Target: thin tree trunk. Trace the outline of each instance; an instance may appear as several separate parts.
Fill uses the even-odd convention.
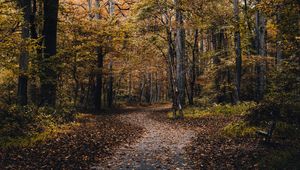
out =
[[[276,64],[280,64],[283,57],[282,56],[282,34],[280,29],[279,26],[278,27],[277,29],[278,33],[277,31],[276,44]],[[276,21],[278,26],[280,24],[281,20],[279,12],[276,16]]]
[[[259,57],[265,57],[266,55],[266,41],[265,43],[266,30],[265,25],[266,27],[266,20],[261,11],[257,10],[256,13],[256,43],[257,55],[259,55]],[[266,69],[266,65],[264,61],[261,61],[261,62],[257,64],[257,86],[256,84],[257,92],[257,100],[261,100],[263,98],[265,89],[266,81],[265,75]],[[259,0],[256,2],[258,3],[261,1]]]
[[[109,77],[108,92],[108,98],[107,96],[108,103],[108,107],[111,108],[112,108],[113,102],[113,65],[112,60],[110,60],[109,67],[109,72],[110,70]]]
[[[97,48],[97,70],[98,68],[96,75],[96,85],[95,89],[94,100],[95,112],[99,112],[101,110],[102,106],[102,97],[103,79],[103,63],[104,57],[103,52],[101,47]]]
[[[41,61],[42,59],[42,43],[43,43],[41,39],[38,39],[39,35],[43,34],[40,32],[42,31],[38,32],[38,26],[36,18],[37,18],[37,15],[41,17],[42,17],[42,2],[39,2],[38,5],[36,0],[32,0],[32,10],[30,18],[30,34],[32,39],[36,41],[37,48],[36,52],[37,60],[33,60],[32,63],[32,65],[37,66],[38,68],[39,64],[37,61]],[[30,102],[34,103],[34,104],[38,105],[38,96],[39,92],[38,84],[37,86],[38,81],[36,76],[32,76],[29,83],[30,95]]]
[[[199,33],[198,29],[196,29],[194,35],[194,44],[192,58],[192,66],[191,70],[192,76],[190,86],[190,93],[189,104],[192,105],[194,104],[194,101],[195,87],[197,75],[196,64],[198,56],[199,49],[198,45],[198,41]]]
[[[241,44],[240,29],[239,22],[240,24],[239,9],[239,0],[234,0],[234,9],[235,23],[236,25],[235,30],[236,28],[235,35],[235,44],[236,62],[236,83],[237,101],[241,100],[240,99],[241,91],[240,92],[241,84],[242,66],[242,59]]]
[[[94,106],[95,112],[99,112],[101,110],[102,106],[102,101],[103,77],[103,70],[104,54],[103,49],[102,47],[98,47],[96,48],[97,58],[97,65],[96,82],[94,98]],[[95,7],[97,11],[95,15],[96,20],[100,20],[100,0],[95,0]]]
[[[175,51],[174,51],[172,35],[171,28],[172,28],[171,25],[170,19],[166,17],[167,22],[166,25],[166,31],[168,43],[168,54],[167,63],[168,67],[169,85],[169,90],[171,94],[173,104],[173,108],[176,104],[175,95],[175,88],[176,84],[174,67],[175,65],[174,61],[175,57]]]
[[[28,63],[29,51],[28,53],[26,42],[29,37],[30,39],[30,26],[31,6],[31,0],[19,0],[19,5],[21,9],[22,7],[23,13],[24,24],[22,27],[22,33],[21,35],[24,43],[23,44],[21,48],[21,53],[19,59],[19,69],[18,88],[17,96],[18,98],[18,103],[21,105],[27,105],[28,101],[28,93],[27,89],[28,83],[28,75],[27,77],[28,71]]]

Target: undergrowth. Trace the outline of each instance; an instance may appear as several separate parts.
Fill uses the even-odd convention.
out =
[[[257,105],[253,102],[244,102],[236,105],[226,104],[215,104],[209,107],[188,107],[183,110],[184,116],[184,118],[201,118],[207,116],[234,116],[236,115],[243,116],[247,114],[249,110],[256,106]],[[173,113],[169,111],[168,116],[169,118],[173,118]]]
[[[55,109],[48,107],[39,107],[32,105],[25,106],[11,105],[1,105],[0,108],[0,147],[21,146],[26,146],[36,142],[36,141],[40,141],[50,137],[66,128],[74,119],[75,114],[71,110],[66,108],[62,109],[59,108]]]
[[[241,121],[233,122],[232,122],[226,126],[221,130],[222,134],[228,137],[236,138],[237,137],[251,137],[255,136],[256,131],[260,128],[254,126],[250,126],[247,122],[240,120]]]
[[[298,146],[293,146],[295,147],[281,149],[275,150],[273,148],[269,154],[262,158],[259,162],[260,167],[263,168],[268,167],[268,169],[296,169],[300,167],[300,161],[299,163],[300,155],[300,147],[298,143]]]

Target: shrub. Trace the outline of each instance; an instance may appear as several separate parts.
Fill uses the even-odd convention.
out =
[[[259,123],[262,121],[268,121],[275,118],[280,121],[287,122],[287,123],[299,125],[300,123],[300,73],[300,67],[298,63],[284,62],[283,64],[271,73],[269,81],[269,85],[268,91],[263,101],[252,110],[252,114],[248,117],[251,123]],[[270,115],[271,111],[273,114],[273,116]]]
[[[2,105],[0,109],[0,135],[4,141],[6,137],[7,138],[13,138],[23,136],[29,136],[37,133],[44,132],[45,128],[57,125],[66,122],[72,121],[74,117],[74,113],[69,109],[56,109],[49,107],[38,107],[34,105],[23,106],[13,105]]]

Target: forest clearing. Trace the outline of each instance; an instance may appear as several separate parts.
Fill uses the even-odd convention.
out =
[[[300,169],[300,52],[299,48],[300,36],[300,3],[296,0],[0,0],[0,169],[138,169],[142,170],[165,169]]]

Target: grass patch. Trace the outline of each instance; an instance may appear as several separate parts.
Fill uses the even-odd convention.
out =
[[[199,118],[209,115],[211,115],[211,113],[207,111],[200,108],[194,107],[187,107],[189,108],[185,108],[183,112],[184,112],[184,118]],[[173,118],[174,118],[173,112],[168,112],[168,118],[172,119]]]
[[[220,115],[229,116],[238,115],[242,116],[247,114],[249,110],[255,107],[257,105],[253,102],[243,102],[245,103],[240,103],[236,105],[227,104],[223,105],[219,104],[215,104],[209,107],[204,107],[206,108],[200,107],[188,107],[183,110],[185,119],[186,118],[192,118],[190,119],[197,118],[201,118],[207,116],[212,116],[210,115],[217,116],[222,116]],[[173,112],[169,112],[168,114],[168,118],[173,118]]]
[[[48,107],[38,107],[34,105],[21,106],[15,105],[0,105],[0,147],[27,146],[35,143],[38,141],[42,141],[48,138],[50,138],[56,134],[64,132],[71,127],[75,125],[74,120],[75,112],[69,109],[65,108],[56,108],[56,109]]]
[[[254,136],[256,135],[256,131],[260,129],[257,127],[251,126],[247,123],[243,121],[239,121],[237,122],[233,122],[224,127],[221,131],[221,133],[225,136],[234,138],[237,137],[245,137]]]
[[[255,107],[257,105],[253,102],[245,102],[234,105],[229,104],[221,105],[222,104],[215,105],[207,109],[211,112],[217,114],[226,115],[224,116],[238,115],[243,116],[247,114],[249,110]]]
[[[70,132],[71,128],[81,125],[79,123],[71,122],[73,123],[62,124],[64,125],[51,126],[47,127],[43,132],[35,133],[30,135],[15,137],[8,137],[10,136],[2,137],[0,139],[0,146],[1,148],[16,147],[26,147],[31,146],[38,142],[47,140],[48,139],[55,138],[58,134]]]

